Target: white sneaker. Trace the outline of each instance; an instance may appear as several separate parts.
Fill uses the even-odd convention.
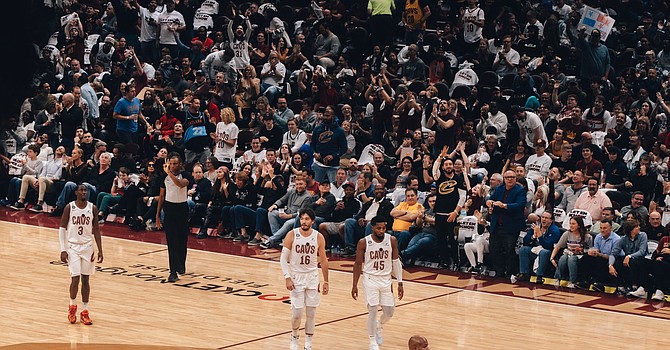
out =
[[[312,350],[312,346],[311,344],[307,344],[307,342],[304,346],[304,350]]]
[[[379,347],[377,343],[370,343],[370,345],[369,350],[379,350]]]
[[[511,275],[510,278],[510,282],[513,284],[517,282],[517,278],[516,275]]]
[[[290,348],[290,350],[299,350],[299,345],[298,341],[299,337],[291,335]]]
[[[556,279],[553,284],[556,287],[560,287],[561,283],[561,280],[557,279]]]
[[[378,345],[382,345],[383,341],[382,326],[378,319],[377,321],[376,324],[376,331],[375,338],[376,342]]]
[[[575,284],[571,282],[570,282],[565,286],[568,288],[574,289],[575,288]]]
[[[663,291],[659,289],[657,289],[651,298],[653,300],[664,301],[665,299],[665,295]]]
[[[637,290],[633,291],[628,293],[628,295],[633,296],[640,298],[646,298],[647,294],[647,293],[644,288],[645,287],[638,287]]]

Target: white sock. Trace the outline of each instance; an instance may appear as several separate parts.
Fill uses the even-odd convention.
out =
[[[83,305],[83,310],[88,310],[88,302],[84,302]]]
[[[292,332],[292,336],[297,339],[298,337],[299,339],[298,329],[293,329]]]
[[[376,339],[375,335],[369,335],[369,340],[370,344],[376,344]]]
[[[312,335],[306,335],[305,344],[306,345],[311,345],[312,343]]]
[[[70,305],[76,305],[76,300],[74,299],[70,299],[69,304]]]

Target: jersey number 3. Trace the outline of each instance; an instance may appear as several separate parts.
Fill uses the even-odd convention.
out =
[[[77,231],[78,235],[83,235],[83,226],[78,226]]]

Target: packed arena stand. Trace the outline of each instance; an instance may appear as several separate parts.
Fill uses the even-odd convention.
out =
[[[261,249],[278,248],[300,209],[311,208],[317,213],[314,228],[325,234],[331,255],[353,256],[357,240],[370,233],[369,220],[380,214],[388,218],[388,229],[398,240],[403,264],[491,274],[521,281],[554,277],[569,287],[610,286],[635,296],[659,298],[668,289],[670,205],[668,107],[670,70],[670,10],[664,2],[627,1],[625,7],[616,1],[384,0],[267,1],[255,2],[204,0],[46,0],[35,13],[41,17],[33,50],[40,52],[31,93],[5,122],[0,140],[2,165],[1,205],[59,216],[79,184],[87,184],[90,202],[97,202],[101,220],[114,214],[135,231],[155,229],[157,197],[165,163],[171,153],[179,154],[191,176],[189,187],[190,224],[200,239],[229,239]],[[610,26],[590,21],[592,13],[604,14]]]

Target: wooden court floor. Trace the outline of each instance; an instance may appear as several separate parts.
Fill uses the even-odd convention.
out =
[[[92,289],[90,310],[94,325],[68,324],[67,319],[69,272],[59,261],[57,230],[7,222],[0,222],[2,241],[0,252],[3,279],[0,285],[0,349],[146,349],[189,348],[220,349],[288,349],[290,308],[279,264],[271,261],[189,249],[186,275],[175,285],[160,282],[167,276],[167,251],[163,245],[103,236],[105,259],[91,281]],[[465,288],[434,285],[419,282],[406,282],[404,299],[398,302],[394,318],[385,326],[383,349],[407,349],[407,338],[418,333],[428,337],[431,349],[574,349],[579,348],[666,349],[670,312],[668,305],[654,305],[632,301],[625,308],[653,308],[657,314],[653,317],[594,307],[583,307],[559,303],[550,299],[571,298],[571,293],[558,291],[550,293],[518,285],[518,293],[537,294],[537,298],[517,297],[512,293],[493,293]],[[331,270],[330,281],[331,293],[323,298],[316,317],[315,350],[367,350],[366,311],[363,301],[350,299],[352,273]]]

